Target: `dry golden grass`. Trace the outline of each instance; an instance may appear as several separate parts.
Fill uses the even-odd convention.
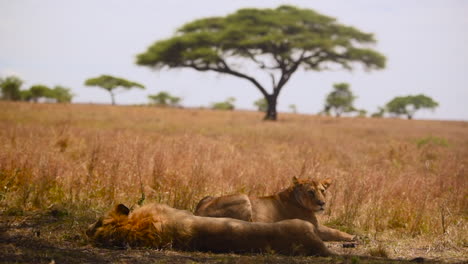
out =
[[[135,204],[145,194],[146,200],[166,203],[177,208],[192,210],[198,200],[207,195],[219,195],[239,192],[258,195],[271,194],[289,185],[292,176],[309,177],[332,177],[336,183],[331,187],[327,210],[321,217],[323,222],[347,231],[360,234],[364,243],[386,242],[391,256],[404,255],[404,248],[408,245],[441,255],[449,249],[462,255],[467,253],[468,223],[468,122],[412,121],[393,119],[337,118],[282,114],[278,122],[262,122],[262,113],[248,112],[228,112],[192,109],[178,109],[130,106],[71,105],[15,103],[0,102],[0,208],[11,214],[54,206],[61,206],[72,212],[82,211],[99,214],[116,203]]]

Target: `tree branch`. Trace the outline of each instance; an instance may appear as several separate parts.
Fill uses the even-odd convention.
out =
[[[298,68],[304,60],[305,51],[303,51],[300,56],[289,68],[286,66],[282,67],[282,74],[280,79],[278,83],[274,88],[274,94],[278,96],[281,90],[288,81],[292,75]]]
[[[268,95],[268,93],[264,87],[254,78],[245,74],[231,69],[224,60],[221,59],[217,62],[222,66],[214,67],[213,67],[207,64],[206,65],[201,67],[197,65],[194,63],[183,64],[180,66],[192,68],[199,71],[209,71],[209,70],[217,72],[229,74],[238,77],[245,79],[249,81],[255,85],[266,98]]]
[[[269,74],[271,78],[272,83],[272,87],[275,88],[276,86],[276,82],[275,77],[273,73],[269,73]]]

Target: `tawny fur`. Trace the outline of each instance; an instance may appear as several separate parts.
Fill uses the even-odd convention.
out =
[[[273,195],[261,197],[249,196],[241,194],[217,197],[206,197],[199,202],[196,208],[195,215],[213,217],[228,217],[247,221],[271,223],[289,219],[301,219],[312,223],[316,228],[321,239],[325,241],[352,241],[354,236],[338,230],[330,228],[320,224],[317,219],[315,213],[324,210],[326,189],[331,185],[332,181],[328,179],[320,181],[309,179],[298,179],[293,176],[293,184],[289,187]]]
[[[327,256],[332,254],[320,239],[314,226],[307,222],[300,220],[289,220],[276,223],[254,223],[228,218],[216,218],[195,216],[189,212],[172,208],[166,205],[154,203],[142,207],[130,213],[126,206],[120,205],[90,226],[87,232],[88,237],[99,245],[125,247],[149,247],[161,249],[170,248],[185,250],[196,250],[218,252],[258,252],[271,251],[283,254],[297,255],[314,255]]]

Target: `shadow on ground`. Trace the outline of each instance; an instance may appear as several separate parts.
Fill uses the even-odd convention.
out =
[[[273,263],[357,263],[413,263],[417,262],[434,263],[436,262],[423,259],[416,259],[412,261],[344,255],[330,258],[304,257],[291,257],[274,254],[248,254],[244,255],[234,254],[217,254],[194,252],[184,252],[164,250],[142,249],[107,249],[94,247],[89,244],[83,231],[92,220],[85,217],[77,218],[51,211],[46,214],[12,215],[0,214],[0,263]]]

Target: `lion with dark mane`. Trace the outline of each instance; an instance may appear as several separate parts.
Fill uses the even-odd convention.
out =
[[[327,179],[320,181],[309,179],[298,179],[293,176],[293,185],[273,195],[261,197],[249,196],[243,194],[239,194],[217,197],[208,196],[202,199],[198,204],[195,211],[195,215],[213,217],[228,217],[247,221],[271,223],[289,219],[300,219],[311,223],[316,228],[318,236],[324,241],[350,241],[354,240],[354,236],[338,230],[321,225],[317,219],[315,213],[324,210],[326,190],[332,183],[332,179]]]
[[[315,226],[308,222],[300,220],[290,220],[273,223],[255,223],[227,218],[218,218],[195,216],[189,212],[172,208],[166,205],[154,203],[142,207],[131,212],[128,208],[121,204],[117,205],[113,210],[90,226],[87,232],[88,237],[98,245],[104,246],[127,247],[148,247],[160,249],[172,248],[183,250],[195,250],[215,252],[256,252],[273,251],[281,254],[294,255],[311,255],[328,256],[332,254],[327,248],[317,234]]]

